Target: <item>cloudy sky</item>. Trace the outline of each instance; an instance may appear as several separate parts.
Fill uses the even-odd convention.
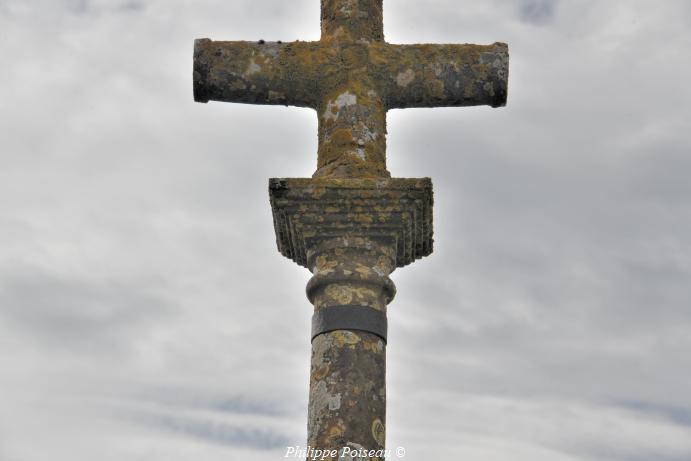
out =
[[[267,190],[268,177],[310,177],[316,166],[316,116],[310,109],[193,103],[191,76],[193,39],[316,40],[320,34],[318,0],[0,0],[0,409],[0,461],[179,461],[196,459],[266,461],[283,458],[286,446],[305,444],[311,307],[303,294],[310,273],[280,256],[276,249]],[[399,294],[390,307],[387,446],[407,448],[408,459],[464,459],[476,461],[689,461],[691,455],[691,4],[687,0],[385,0],[386,36],[391,43],[510,43],[511,73],[508,108],[403,109],[389,112],[389,170],[397,177],[432,177],[435,185],[435,254],[393,274]]]

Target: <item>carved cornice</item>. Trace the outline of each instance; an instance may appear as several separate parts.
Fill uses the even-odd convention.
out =
[[[396,251],[396,267],[402,267],[432,253],[433,247],[433,195],[432,184],[430,178],[412,179],[391,178],[383,179],[347,179],[301,178],[281,179],[275,178],[270,180],[269,189],[278,249],[285,256],[300,265],[308,268],[308,252],[327,240],[339,237],[359,237],[393,246]]]

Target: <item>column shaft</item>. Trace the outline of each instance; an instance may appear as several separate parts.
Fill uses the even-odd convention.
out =
[[[339,450],[348,447],[353,450],[383,450],[385,446],[386,398],[386,344],[380,336],[362,331],[337,330],[319,335],[312,342],[312,353],[308,429],[308,445],[314,449]],[[385,312],[387,305],[395,295],[395,288],[388,276],[395,268],[393,248],[362,238],[339,238],[326,241],[309,254],[309,265],[314,275],[307,286],[308,296],[315,306],[315,310],[348,306],[362,306]]]

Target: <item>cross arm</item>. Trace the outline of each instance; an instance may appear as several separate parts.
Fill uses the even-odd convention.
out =
[[[387,45],[382,49],[385,65],[380,70],[386,82],[387,108],[463,106],[486,105],[494,107],[505,106],[507,97],[509,56],[508,45],[501,43],[489,45]]]
[[[317,79],[313,67],[300,58],[318,46],[313,42],[302,42],[284,43],[278,42],[212,41],[208,39],[195,40],[194,59],[194,99],[198,102],[218,101],[253,104],[288,105],[302,107],[315,107],[318,102],[315,97]]]

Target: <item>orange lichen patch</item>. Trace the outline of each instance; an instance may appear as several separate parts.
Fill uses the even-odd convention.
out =
[[[348,146],[353,144],[353,133],[351,129],[343,128],[334,130],[330,138],[332,144],[339,147]]]
[[[380,276],[384,276],[386,274],[390,273],[393,269],[393,262],[389,256],[379,256],[377,263],[373,268],[374,272]]]
[[[350,287],[337,284],[333,284],[328,286],[325,290],[325,294],[336,302],[336,304],[348,304],[352,301],[353,297],[353,292]]]
[[[368,306],[371,299],[375,299],[379,295],[378,291],[370,287],[351,287],[351,291],[354,296],[354,299],[358,301],[359,304]]]
[[[400,210],[400,206],[397,204],[386,204],[384,205],[378,205],[373,207],[373,211],[381,213],[389,213]]]
[[[348,216],[353,219],[356,222],[366,224],[370,224],[374,222],[374,219],[372,215],[368,214],[353,214]]]
[[[327,191],[328,190],[324,187],[320,187],[316,186],[314,187],[310,187],[308,191],[309,194],[312,198],[317,199],[321,198]]]
[[[351,44],[353,45],[343,46],[342,57],[343,65],[346,70],[354,70],[366,68],[368,64],[368,53],[366,45],[358,44]]]
[[[364,265],[360,264],[357,264],[356,270],[360,275],[364,277],[368,277],[373,275],[373,270],[368,267]]]
[[[344,330],[339,330],[332,333],[334,343],[336,347],[353,346],[359,343],[361,339],[359,335],[353,332]]]
[[[313,368],[311,374],[313,379],[319,380],[323,380],[331,371],[331,369],[330,364],[327,363],[322,366]]]
[[[384,350],[384,343],[381,339],[377,338],[369,338],[371,339],[364,340],[362,344],[364,349],[371,352],[382,353]]]
[[[327,432],[330,439],[334,439],[342,437],[345,433],[346,429],[345,425],[342,419],[338,419],[336,423],[328,428]]]
[[[336,261],[329,261],[326,256],[321,255],[316,260],[316,269],[319,273],[323,275],[328,275],[329,273],[333,273],[338,264]]]

